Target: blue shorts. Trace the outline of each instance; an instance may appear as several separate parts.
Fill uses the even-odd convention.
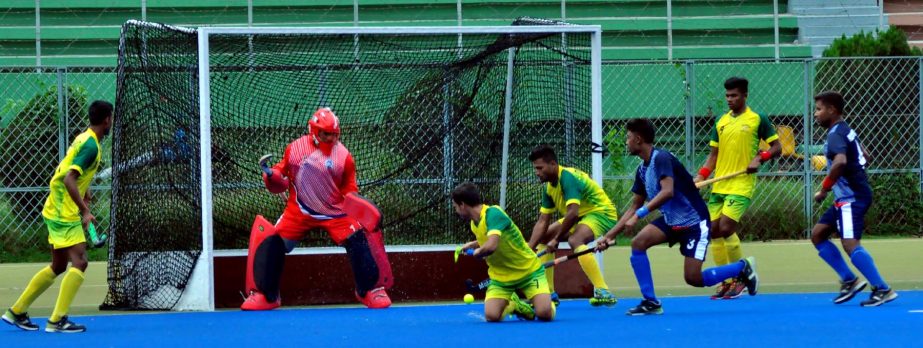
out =
[[[863,201],[857,201],[853,202],[836,202],[823,214],[818,223],[836,227],[841,238],[846,239],[861,239],[864,228],[864,218],[866,213],[871,205],[871,202]]]
[[[694,258],[701,261],[705,261],[706,252],[708,248],[709,241],[710,221],[707,219],[701,221],[697,224],[687,227],[675,227],[667,224],[662,216],[650,222],[666,235],[671,248],[675,243],[680,243],[680,252],[683,256]]]

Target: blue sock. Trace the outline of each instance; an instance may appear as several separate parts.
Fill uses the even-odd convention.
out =
[[[862,246],[858,246],[853,251],[850,256],[853,264],[869,281],[876,289],[889,289],[889,287],[882,278],[871,256]]]
[[[856,276],[849,268],[836,246],[830,240],[826,240],[821,243],[816,245],[815,246],[818,251],[819,256],[834,269],[839,276],[841,281],[845,282],[855,280]]]
[[[705,287],[709,287],[730,278],[738,276],[745,266],[744,260],[721,266],[709,268],[702,271],[703,282]]]
[[[644,298],[653,301],[657,301],[655,294],[650,264],[646,251],[640,251],[632,249],[632,254],[630,258],[630,262],[639,285],[642,294]]]

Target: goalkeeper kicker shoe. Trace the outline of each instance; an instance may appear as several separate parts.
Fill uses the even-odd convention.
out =
[[[360,297],[356,292],[356,298],[363,304],[368,308],[373,309],[381,309],[390,307],[392,303],[384,287],[380,287],[375,289],[368,291],[364,297]]]
[[[836,304],[840,304],[846,302],[850,300],[867,286],[867,282],[862,281],[857,277],[851,281],[841,282],[841,288],[837,297],[832,301]]]
[[[13,313],[12,309],[8,309],[2,316],[2,320],[23,330],[30,331],[35,331],[39,329],[38,325],[32,323],[27,313],[17,314]]]
[[[48,321],[46,327],[44,331],[54,333],[54,332],[65,333],[80,333],[86,331],[86,327],[82,325],[76,324],[69,320],[68,316],[63,316],[59,321],[55,322]]]
[[[250,295],[247,297],[241,306],[241,309],[247,311],[254,311],[271,310],[280,307],[281,303],[281,298],[278,296],[274,302],[269,302],[265,296],[265,295],[258,291],[251,291]]]

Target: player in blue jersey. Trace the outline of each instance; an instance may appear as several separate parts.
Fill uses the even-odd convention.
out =
[[[860,241],[864,228],[864,216],[873,202],[872,193],[865,170],[867,159],[856,133],[842,118],[845,102],[842,95],[836,92],[827,91],[815,96],[815,118],[817,123],[828,130],[824,150],[829,165],[827,174],[822,183],[822,189],[815,194],[815,202],[822,203],[830,191],[834,192],[834,204],[826,211],[812,230],[812,241],[819,253],[820,257],[838,273],[841,283],[840,293],[833,301],[838,304],[848,301],[865,288],[867,283],[859,279],[850,269],[839,251],[829,238],[835,230],[839,233],[844,251],[849,255],[853,264],[873,286],[872,294],[868,300],[861,302],[861,306],[877,306],[894,300],[898,295],[882,278],[870,254],[861,246]]]
[[[632,229],[639,219],[646,217],[651,211],[659,209],[662,215],[644,227],[631,241],[632,252],[630,261],[644,298],[639,305],[628,310],[627,315],[663,314],[661,303],[655,296],[650,265],[646,250],[653,246],[665,243],[680,244],[680,253],[685,256],[684,275],[687,284],[697,287],[709,287],[731,278],[736,278],[745,284],[750,295],[755,295],[758,290],[758,278],[755,268],[755,261],[752,256],[730,264],[702,270],[709,241],[710,220],[707,206],[700,196],[691,176],[677,158],[668,151],[654,147],[655,131],[653,125],[647,119],[633,119],[627,123],[627,148],[630,153],[641,158],[643,162],[637,169],[632,190],[634,195],[631,206],[618,222],[604,237],[597,241],[597,250],[604,250],[610,246],[617,234],[626,229]]]

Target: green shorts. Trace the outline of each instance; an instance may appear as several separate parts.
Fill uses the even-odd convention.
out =
[[[578,218],[578,221],[571,228],[568,234],[574,234],[577,225],[587,225],[592,231],[595,238],[598,238],[604,235],[617,223],[618,219],[617,213],[613,212],[593,212]],[[565,218],[560,218],[557,223],[562,224]]]
[[[730,218],[738,223],[745,212],[751,204],[751,199],[744,196],[731,194],[721,194],[711,193],[708,203],[708,209],[712,221],[719,219],[720,215],[724,215]]]
[[[48,242],[52,245],[54,249],[61,249],[70,247],[81,243],[85,243],[86,241],[82,224],[80,221],[74,222],[64,222],[43,218],[48,230]]]
[[[535,296],[541,294],[550,294],[544,268],[542,267],[518,281],[507,283],[491,280],[486,293],[485,300],[494,299],[510,300],[512,294],[520,290],[526,299],[531,299]]]

